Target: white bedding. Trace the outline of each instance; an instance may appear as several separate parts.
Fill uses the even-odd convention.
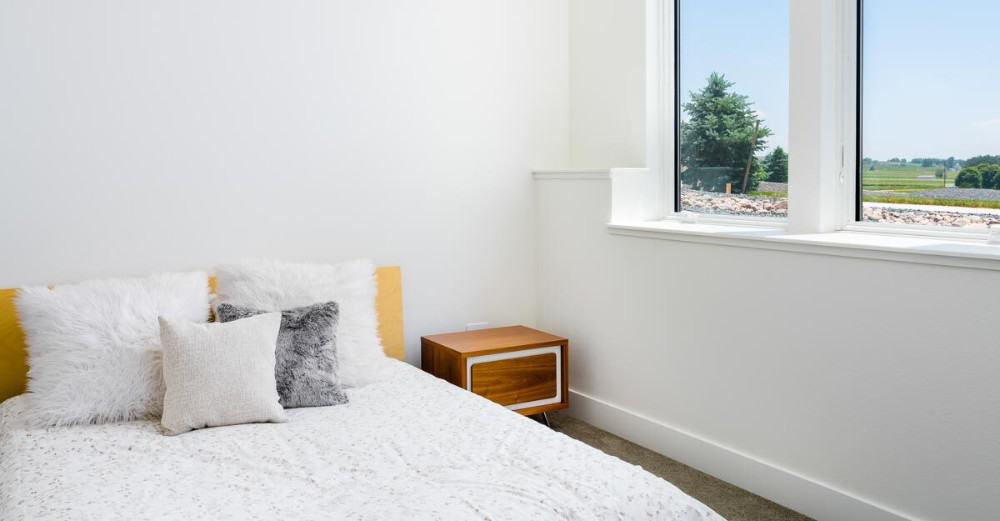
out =
[[[343,406],[289,410],[289,423],[248,425],[207,429],[173,437],[161,435],[155,421],[29,430],[17,426],[22,400],[14,397],[0,406],[0,519],[5,521],[42,520],[342,520],[490,519],[494,520],[597,519],[702,521],[723,519],[705,506],[659,478],[399,362],[388,361],[383,381],[349,391],[351,403]]]

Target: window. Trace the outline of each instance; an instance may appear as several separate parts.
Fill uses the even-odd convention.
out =
[[[1000,69],[984,65],[1000,53],[1000,40],[995,37],[995,24],[1000,18],[1000,4],[991,0],[954,0],[947,2],[915,2],[908,0],[865,0],[859,3],[860,21],[859,114],[858,195],[857,219],[865,222],[974,228],[984,228],[991,223],[1000,223],[1000,98],[996,86],[1000,84]]]
[[[785,219],[788,209],[788,143],[789,0],[675,0],[675,100],[677,119],[675,123],[675,205],[677,211]]]
[[[1000,2],[968,0],[949,2],[911,2],[907,0],[832,0],[814,3],[785,0],[653,0],[647,59],[651,114],[661,114],[649,125],[649,164],[666,204],[656,206],[657,213],[677,221],[677,212],[701,214],[703,220],[739,221],[762,217],[770,228],[797,234],[827,233],[841,230],[926,235],[966,240],[987,238],[989,225],[1000,236],[1000,93],[1000,69],[978,66],[1000,52],[1000,39],[993,37],[991,22],[1000,19]]]

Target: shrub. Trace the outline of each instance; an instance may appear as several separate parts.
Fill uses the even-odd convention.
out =
[[[955,186],[959,188],[982,188],[982,174],[977,166],[963,168],[957,176],[955,180]]]
[[[1000,190],[1000,165],[996,164],[989,164],[977,167],[981,173],[982,179],[982,188],[987,188],[996,190]]]

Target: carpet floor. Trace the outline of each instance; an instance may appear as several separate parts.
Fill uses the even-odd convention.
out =
[[[549,413],[550,423],[555,430],[632,464],[639,465],[647,471],[668,481],[714,510],[729,521],[810,521],[812,519],[733,485],[692,468],[562,413]]]

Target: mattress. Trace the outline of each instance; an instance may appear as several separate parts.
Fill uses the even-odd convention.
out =
[[[400,362],[388,360],[381,381],[349,392],[349,405],[289,410],[289,423],[245,425],[207,429],[172,437],[162,435],[155,421],[40,429],[22,429],[18,418],[25,401],[17,396],[0,405],[0,519],[5,521],[42,520],[347,520],[485,519],[498,520],[646,520],[709,521],[722,518],[668,482]]]

